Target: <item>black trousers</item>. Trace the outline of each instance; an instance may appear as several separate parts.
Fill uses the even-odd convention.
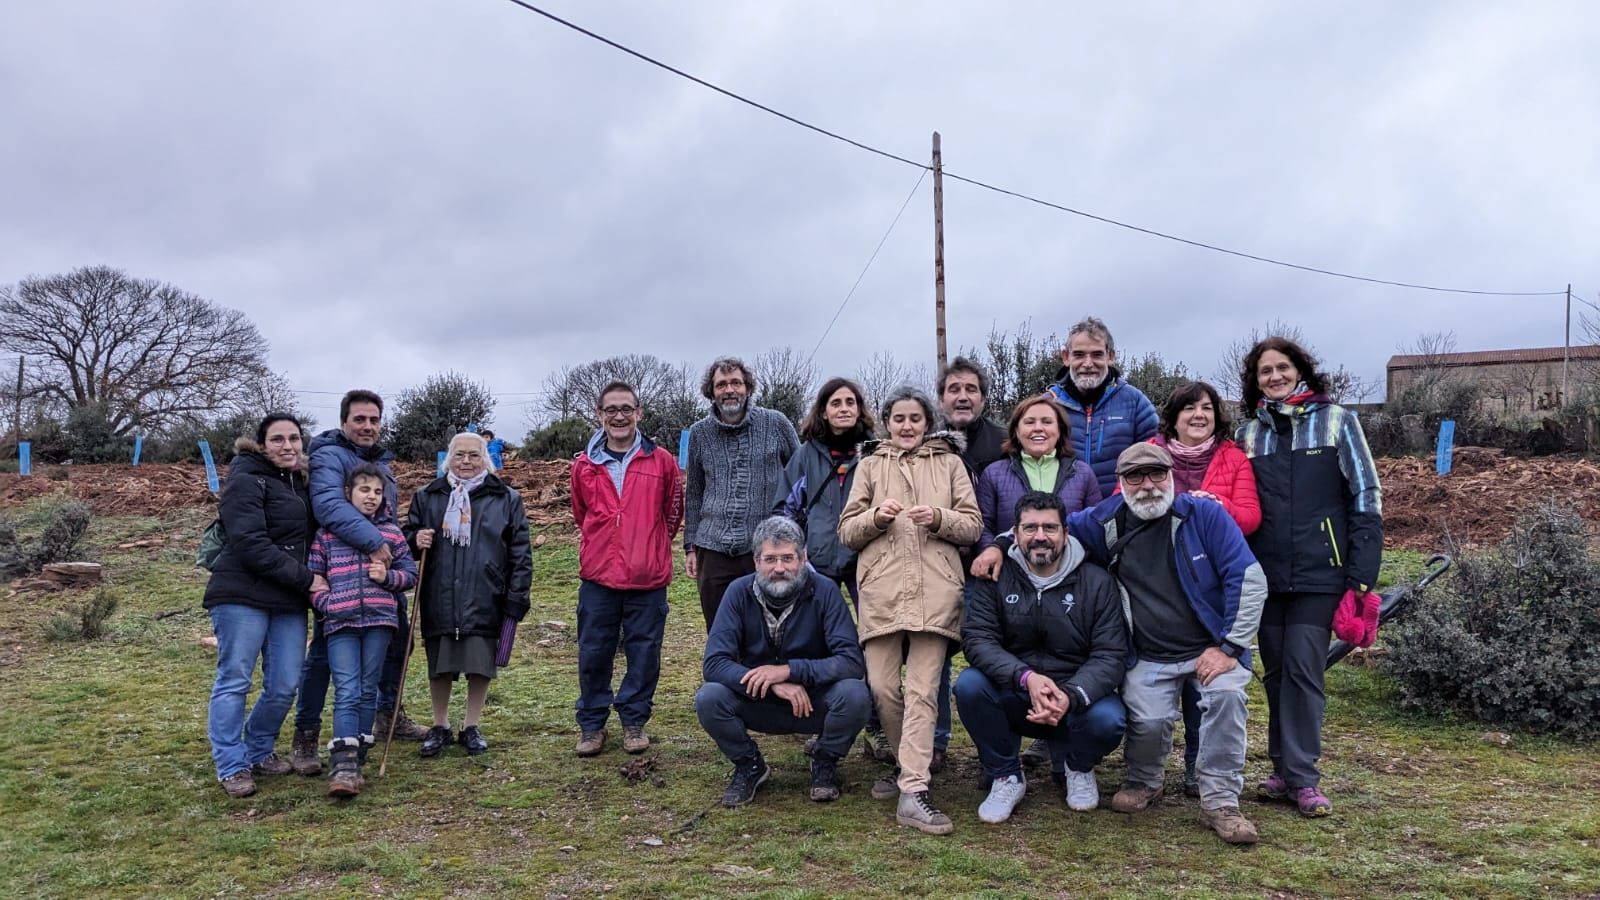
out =
[[[1331,621],[1343,594],[1270,593],[1263,611],[1258,640],[1265,671],[1263,681],[1269,709],[1268,752],[1275,772],[1293,789],[1319,786],[1320,776],[1317,766],[1321,751],[1321,734],[1325,704],[1324,676],[1331,635]]]
[[[696,548],[697,564],[697,587],[706,629],[709,633],[727,587],[738,578],[754,572],[753,555],[748,553],[735,556],[704,548]]]

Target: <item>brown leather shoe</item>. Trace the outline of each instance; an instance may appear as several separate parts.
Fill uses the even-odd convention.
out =
[[[637,754],[646,751],[650,746],[651,740],[645,733],[642,724],[633,726],[624,726],[622,747],[626,753]]]
[[[420,742],[428,736],[430,729],[413,722],[401,709],[394,721],[394,739],[407,741]],[[378,740],[386,740],[389,733],[390,719],[394,714],[395,710],[379,710],[376,715],[372,732]]]
[[[1114,811],[1127,814],[1137,813],[1160,801],[1164,788],[1124,783],[1111,800],[1111,806]]]
[[[576,754],[581,757],[591,757],[599,755],[604,749],[609,734],[605,728],[598,731],[583,731],[576,747]]]
[[[264,759],[252,765],[251,772],[252,776],[263,777],[271,777],[285,775],[294,771],[293,765],[287,760],[275,753],[271,753]]]
[[[230,798],[241,799],[255,794],[257,789],[250,771],[241,771],[221,780],[221,785]]]
[[[1238,807],[1231,806],[1215,809],[1202,809],[1200,816],[1202,823],[1208,826],[1228,844],[1243,845],[1255,844],[1258,840],[1258,833],[1256,827],[1242,815]]]

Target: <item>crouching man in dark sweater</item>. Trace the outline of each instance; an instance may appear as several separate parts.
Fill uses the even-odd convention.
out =
[[[812,756],[810,799],[829,802],[841,795],[837,763],[847,753],[866,722],[871,709],[870,695],[863,678],[866,671],[854,621],[836,584],[815,574],[806,563],[804,532],[788,517],[772,517],[758,524],[752,535],[755,571],[730,583],[708,635],[703,667],[705,683],[695,695],[696,712],[703,727],[735,768],[721,801],[726,807],[748,804],[771,772],[748,730],[771,734],[819,734]]]

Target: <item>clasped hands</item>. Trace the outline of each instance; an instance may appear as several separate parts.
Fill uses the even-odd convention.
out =
[[[1058,687],[1052,679],[1037,672],[1031,672],[1028,677],[1026,687],[1031,703],[1031,708],[1026,716],[1027,721],[1049,726],[1057,725],[1070,708],[1071,700],[1069,695]]]
[[[927,505],[919,505],[907,508],[893,498],[886,500],[875,509],[874,518],[879,528],[887,528],[892,521],[903,513],[915,525],[926,528],[933,528],[937,519],[937,512],[934,507]]]
[[[786,665],[765,665],[751,668],[742,676],[740,683],[751,696],[757,699],[763,699],[769,692],[790,704],[793,713],[798,719],[811,716],[812,708],[810,697],[804,687],[789,680],[792,676],[791,668]]]

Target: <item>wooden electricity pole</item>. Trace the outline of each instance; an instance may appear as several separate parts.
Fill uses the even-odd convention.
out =
[[[1560,406],[1565,406],[1568,396],[1568,366],[1570,354],[1570,336],[1572,292],[1570,283],[1566,290],[1566,310],[1565,333],[1561,386]]]
[[[18,368],[15,399],[14,418],[15,439],[17,443],[17,451],[20,460],[20,446],[22,438],[21,420],[22,400],[24,381],[24,357],[18,356]]]
[[[935,238],[934,245],[936,336],[936,351],[938,370],[943,371],[947,364],[946,328],[945,319],[945,281],[942,200],[942,163],[940,137],[938,131],[932,134],[932,158]]]

